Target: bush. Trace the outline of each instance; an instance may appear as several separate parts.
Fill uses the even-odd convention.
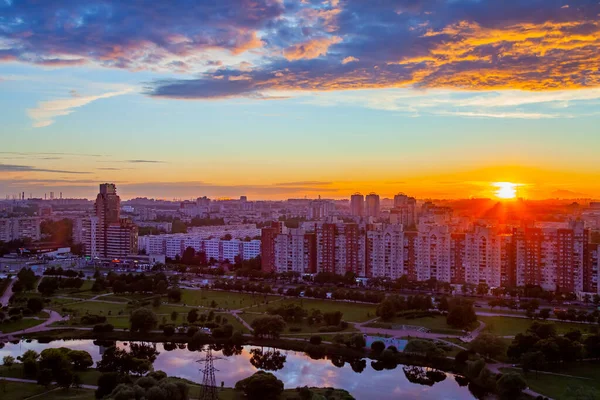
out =
[[[381,341],[374,341],[371,345],[371,349],[375,354],[379,354],[383,352],[384,349],[385,351],[385,344]]]
[[[93,332],[98,333],[111,332],[114,330],[114,326],[111,324],[96,324],[93,329]]]
[[[186,331],[187,336],[192,337],[199,331],[199,328],[195,326],[190,326],[189,328],[188,326],[187,333]]]
[[[89,314],[82,316],[80,319],[81,324],[85,325],[89,325],[102,324],[106,322],[106,318],[105,316],[90,314]]]
[[[302,328],[300,327],[291,327],[290,326],[289,331],[293,333],[302,332]]]
[[[313,345],[320,345],[322,343],[322,339],[321,336],[316,335],[312,335],[310,339],[310,343]]]
[[[163,333],[167,336],[172,336],[175,332],[175,327],[172,325],[165,325],[163,329]]]

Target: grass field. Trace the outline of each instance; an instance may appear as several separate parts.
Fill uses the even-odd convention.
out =
[[[95,400],[95,390],[69,388],[71,389],[66,390],[62,389],[56,389],[49,391],[40,396],[36,399],[51,400]]]
[[[286,299],[270,305],[263,305],[259,307],[253,308],[247,311],[253,312],[264,313],[271,307],[277,307],[289,304],[298,304],[308,311],[312,309],[317,309],[324,313],[329,312],[341,311],[343,314],[343,320],[349,322],[364,322],[369,320],[375,318],[376,305],[357,303],[343,302],[328,300],[300,299]]]
[[[600,399],[600,365],[583,364],[581,365],[562,369],[556,373],[575,376],[571,377],[540,373],[531,372],[524,374],[519,369],[507,368],[501,370],[508,372],[518,372],[522,373],[530,388],[539,393],[557,400]],[[580,378],[575,377],[580,376]]]
[[[287,327],[283,333],[285,335],[300,335],[310,333],[319,333],[319,329],[324,325],[309,325],[305,321],[302,323],[287,323]],[[245,313],[240,315],[240,317],[250,324],[257,318],[264,316],[264,314],[255,314]],[[347,329],[339,332],[344,333],[354,332],[358,331],[350,324]],[[302,330],[298,332],[294,331],[290,331],[290,328],[299,328]]]
[[[514,336],[520,333],[524,333],[529,328],[533,322],[532,320],[524,318],[498,317],[479,316],[478,319],[486,324],[485,330],[493,334],[500,336]],[[558,334],[563,334],[569,332],[570,330],[577,329],[585,333],[587,331],[588,325],[584,324],[580,324],[563,322],[553,322],[556,328]]]
[[[37,395],[41,394],[47,391],[47,389],[43,387],[33,383],[27,383],[4,381],[0,380],[0,397],[3,400],[21,400]],[[38,399],[46,399],[46,397],[39,396]]]
[[[396,317],[389,321],[385,321],[385,322],[378,320],[375,326],[380,322],[392,325],[394,329],[399,329],[400,325],[418,326],[430,329],[432,332],[437,333],[453,335],[459,335],[463,333],[462,331],[453,328],[446,324],[446,316],[436,315],[427,317],[409,319],[404,317]]]
[[[184,289],[182,292],[182,298],[181,303],[194,306],[209,307],[214,300],[218,308],[229,309],[238,309],[267,303],[280,298],[279,296],[256,294],[252,294],[233,292],[216,291],[206,290],[196,290]]]
[[[0,332],[5,333],[10,333],[21,330],[30,328],[38,325],[44,322],[43,320],[29,319],[22,319],[18,321],[10,322],[0,323]]]
[[[73,297],[81,298],[86,299],[94,297],[101,293],[96,293],[91,291],[92,285],[93,287],[94,281],[92,280],[84,280],[83,285],[78,289],[62,289],[57,291],[55,295]]]
[[[3,377],[26,379],[26,378],[23,374],[22,364],[17,363],[10,367],[0,366],[0,380],[2,376]],[[82,384],[92,385],[96,385],[99,377],[101,373],[95,369],[88,369],[85,371],[76,371],[75,373],[81,377]]]

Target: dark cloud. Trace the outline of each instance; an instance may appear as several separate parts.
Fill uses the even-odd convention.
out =
[[[281,186],[285,187],[290,186],[326,186],[334,184],[332,183],[334,182],[313,181],[300,181],[296,182],[290,182],[276,183],[275,186]]]
[[[59,170],[40,168],[35,167],[31,166],[18,165],[6,164],[0,164],[0,172],[43,172],[54,173],[77,174],[86,174],[90,172],[73,171]]]
[[[131,163],[165,163],[165,161],[155,160],[154,160],[135,159],[131,160],[126,160],[126,162]]]
[[[211,0],[203,1],[181,0],[162,1],[56,0],[45,2],[34,0],[16,0],[9,2],[0,2],[0,37],[15,43],[14,47],[0,51],[0,59],[14,59],[48,65],[73,65],[92,60],[106,66],[129,68],[144,67],[144,63],[155,63],[173,56],[184,56],[215,48],[222,48],[235,53],[260,46],[261,42],[256,38],[256,32],[268,22],[279,17],[284,8],[278,0]]]
[[[101,167],[96,169],[100,170],[115,171],[121,170],[120,168],[106,167]]]
[[[31,0],[0,2],[0,39],[10,44],[0,51],[0,60],[14,60],[54,66],[74,66],[85,63],[129,69],[165,69],[181,73],[212,67],[208,72],[185,79],[158,80],[147,84],[146,93],[152,96],[186,99],[210,99],[241,96],[259,99],[281,98],[271,92],[307,90],[317,91],[406,87],[427,88],[554,90],[600,86],[600,3],[596,0],[504,0],[310,0],[296,1],[262,0],[155,1],[61,0],[42,2]],[[208,50],[223,49],[235,54],[261,47],[260,58],[253,66],[224,67],[220,60],[209,60]]]

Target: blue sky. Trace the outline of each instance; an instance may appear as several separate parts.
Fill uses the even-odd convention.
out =
[[[367,9],[358,1],[285,2],[272,0],[207,2],[176,1],[157,9],[154,2],[57,1],[33,8],[24,1],[5,1],[0,6],[0,107],[1,111],[0,196],[24,192],[40,196],[50,190],[72,196],[93,196],[99,181],[115,181],[123,197],[144,196],[167,198],[250,196],[256,198],[281,198],[305,196],[345,197],[354,191],[377,191],[386,196],[403,190],[421,197],[491,196],[495,180],[522,182],[529,197],[600,197],[600,168],[597,163],[600,88],[600,75],[597,67],[600,56],[600,5],[594,1],[477,1],[382,1]]]

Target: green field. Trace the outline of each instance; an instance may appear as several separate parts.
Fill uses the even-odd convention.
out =
[[[38,325],[44,322],[44,320],[28,319],[22,319],[18,321],[10,322],[0,323],[0,332],[5,333],[10,333],[30,328]]]
[[[287,327],[283,333],[285,335],[297,335],[302,338],[302,334],[313,333],[319,333],[319,329],[324,325],[309,325],[305,321],[301,323],[295,323],[293,322],[287,323]],[[240,315],[240,317],[250,324],[256,319],[260,317],[264,316],[264,314],[257,314],[245,313]],[[339,333],[345,333],[354,332],[358,331],[350,324],[346,329]],[[298,332],[290,331],[290,328],[299,328],[302,330]]]
[[[40,396],[36,398],[42,400],[95,400],[95,391],[87,389],[79,389],[71,388],[67,390],[61,389],[56,389],[49,391]]]
[[[37,395],[42,394],[48,390],[42,386],[32,383],[24,383],[18,382],[4,381],[0,379],[0,397],[3,400],[21,400]],[[38,399],[45,399],[46,397],[39,396]]]
[[[186,305],[206,307],[210,307],[213,300],[216,304],[217,308],[230,309],[239,309],[267,303],[280,298],[279,296],[256,294],[251,294],[235,292],[231,292],[208,290],[199,290],[183,289],[181,303]]]
[[[486,324],[485,330],[493,334],[500,336],[514,336],[520,333],[524,333],[531,325],[534,321],[530,319],[523,318],[499,317],[479,316],[478,319]],[[589,325],[563,322],[553,322],[556,328],[558,334],[563,334],[575,329],[586,332]]]
[[[10,367],[0,366],[0,377],[7,377],[14,378],[27,379],[23,374],[22,364],[17,363]],[[82,372],[78,371],[74,372],[81,378],[82,384],[92,385],[96,385],[99,377],[101,373],[95,369],[88,369]]]
[[[518,372],[522,373],[528,384],[531,389],[539,393],[557,400],[600,399],[600,365],[588,364],[584,363],[577,366],[573,366],[562,369],[556,373],[567,375],[574,375],[571,377],[549,374],[531,372],[524,374],[519,369],[507,368],[501,370],[508,372]]]
[[[446,316],[437,315],[426,317],[409,319],[404,317],[396,317],[383,323],[387,324],[391,324],[394,329],[399,329],[401,325],[418,326],[430,329],[432,332],[453,335],[461,335],[462,331],[453,328],[446,324]]]
[[[78,289],[62,289],[56,292],[55,295],[60,296],[73,297],[85,299],[91,298],[96,296],[101,293],[92,292],[91,289],[94,283],[94,280],[84,280],[83,285]]]
[[[322,313],[340,311],[343,313],[343,320],[349,322],[364,322],[369,320],[375,318],[376,305],[357,303],[344,302],[329,300],[299,299],[286,299],[271,305],[264,305],[248,310],[251,312],[265,313],[268,308],[278,307],[289,304],[298,304],[308,311],[312,309],[319,309]]]

